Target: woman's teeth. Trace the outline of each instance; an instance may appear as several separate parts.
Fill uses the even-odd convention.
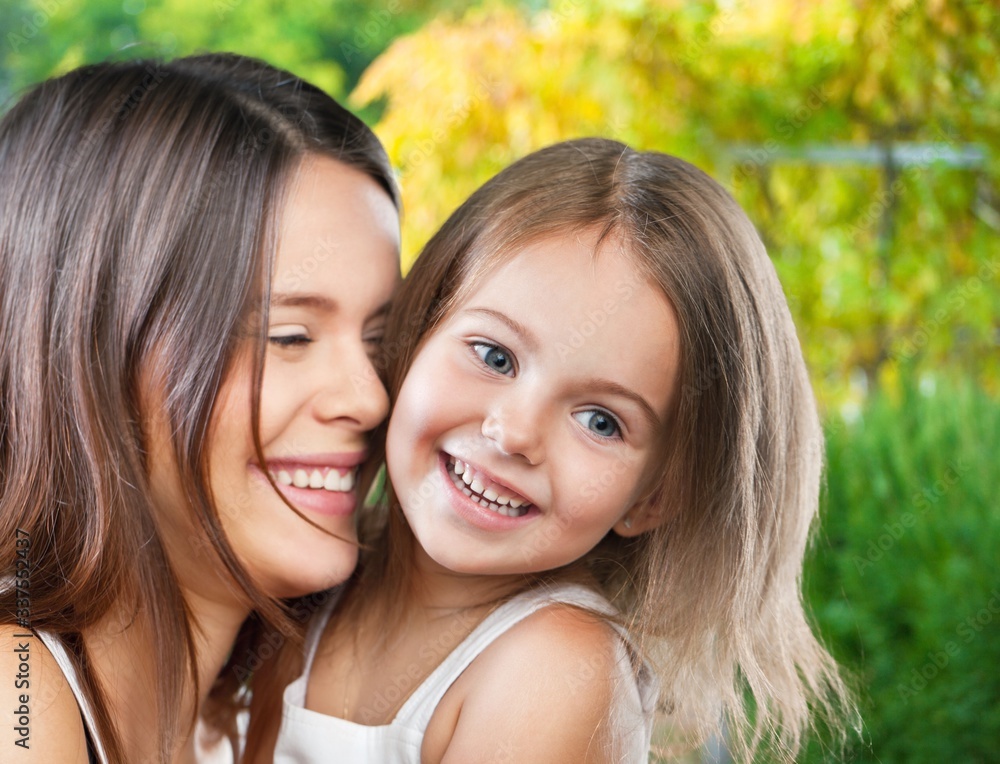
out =
[[[525,515],[531,506],[529,502],[522,497],[502,492],[506,490],[476,472],[474,468],[455,458],[449,457],[449,475],[458,489],[473,501],[485,508],[507,517],[519,517]]]
[[[280,485],[291,486],[299,488],[320,489],[332,492],[347,492],[353,490],[355,483],[355,474],[353,470],[342,475],[336,468],[311,469],[297,468],[292,470],[284,469],[269,472],[273,480]]]

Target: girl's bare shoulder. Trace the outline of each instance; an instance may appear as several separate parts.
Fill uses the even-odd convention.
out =
[[[5,753],[0,759],[21,762],[65,762],[69,764],[86,764],[88,760],[86,737],[81,713],[71,687],[55,658],[38,636],[18,626],[3,624],[0,628],[0,707],[7,718],[4,728],[8,730],[8,740],[0,740],[0,745],[13,750],[13,754]]]
[[[553,604],[534,613],[503,634],[478,657],[455,685],[461,684],[461,710],[443,761],[483,760],[470,754],[495,749],[499,760],[526,762],[604,762],[610,741],[608,723],[614,701],[614,686],[618,675],[619,635],[599,616],[569,605]]]

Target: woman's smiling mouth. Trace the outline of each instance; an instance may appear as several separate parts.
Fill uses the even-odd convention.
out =
[[[352,453],[316,455],[267,459],[265,470],[279,490],[293,506],[322,514],[343,516],[353,514],[357,504],[355,492],[358,470],[366,455],[361,451]],[[264,471],[256,464],[251,464],[251,468],[265,481]]]
[[[269,464],[269,473],[275,482],[283,486],[293,486],[299,488],[320,489],[332,492],[347,492],[353,490],[355,483],[355,470],[326,467],[321,468],[304,466],[283,466],[276,469]]]

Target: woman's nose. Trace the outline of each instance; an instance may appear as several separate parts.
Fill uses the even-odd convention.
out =
[[[372,430],[387,417],[389,405],[388,394],[370,358],[362,349],[357,353],[341,354],[335,359],[326,373],[321,390],[316,398],[314,408],[317,417],[325,421],[346,420],[355,424],[359,431]]]

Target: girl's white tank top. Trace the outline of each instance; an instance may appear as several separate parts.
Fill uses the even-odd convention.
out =
[[[307,764],[313,762],[330,762],[334,764],[418,764],[425,730],[438,704],[449,688],[480,653],[502,634],[532,613],[552,604],[568,604],[607,614],[615,613],[607,599],[579,584],[562,586],[532,589],[507,601],[484,619],[413,692],[390,723],[378,726],[368,726],[319,713],[305,708],[307,683],[320,639],[336,602],[334,597],[316,615],[307,636],[305,669],[301,676],[286,687],[283,700],[283,715],[274,757],[275,764]],[[627,635],[620,631],[616,660],[619,670],[614,725],[622,763],[647,762],[658,690],[656,679],[646,663],[635,668]]]

